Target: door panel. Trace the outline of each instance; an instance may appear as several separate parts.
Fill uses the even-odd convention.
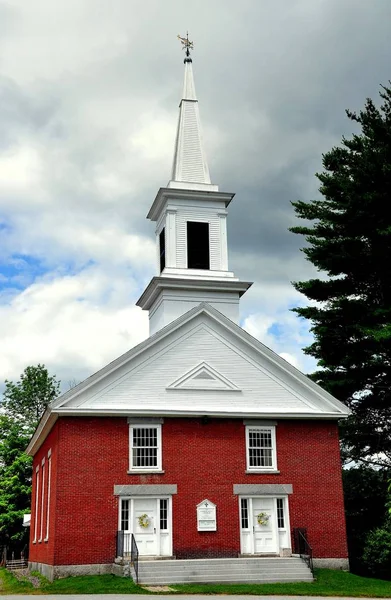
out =
[[[254,553],[278,553],[278,548],[277,523],[276,516],[276,502],[274,498],[252,498],[252,515],[253,535]],[[259,515],[265,515],[260,518]],[[264,521],[263,523],[258,521]]]
[[[145,555],[154,556],[159,554],[158,547],[157,531],[158,525],[157,504],[157,500],[155,499],[133,499],[133,531],[140,555]],[[142,527],[142,520],[146,526]]]

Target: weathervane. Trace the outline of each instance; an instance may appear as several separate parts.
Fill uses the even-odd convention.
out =
[[[183,62],[192,62],[192,60],[190,56],[190,49],[194,49],[194,45],[193,42],[189,40],[188,33],[187,31],[186,38],[182,37],[179,34],[177,37],[180,41],[182,45],[182,49],[186,49],[186,57]]]

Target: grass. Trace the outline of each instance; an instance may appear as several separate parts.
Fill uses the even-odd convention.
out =
[[[361,577],[346,572],[323,569],[316,569],[316,581],[312,583],[241,584],[203,584],[171,585],[174,591],[170,594],[225,594],[280,595],[334,596],[391,598],[391,581],[387,581]],[[140,594],[151,593],[133,583],[130,579],[118,577],[111,575],[71,577],[57,580],[52,583],[41,577],[41,588],[34,588],[28,580],[18,580],[10,573],[0,568],[0,596],[4,594],[30,594],[34,595],[51,594],[94,594],[105,593]]]
[[[391,598],[391,581],[380,580],[362,577],[341,571],[325,569],[315,569],[316,580],[312,583],[284,583],[262,584],[237,584],[223,585],[219,584],[199,585],[177,585],[173,586],[178,593],[198,593],[272,595],[323,596],[368,597]]]

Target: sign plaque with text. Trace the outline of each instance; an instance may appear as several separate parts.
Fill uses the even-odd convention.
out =
[[[197,527],[198,531],[216,531],[217,529],[216,509],[216,505],[209,500],[205,499],[201,503],[197,505]]]

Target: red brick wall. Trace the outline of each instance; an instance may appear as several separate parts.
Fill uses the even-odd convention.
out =
[[[150,475],[128,475],[129,436],[126,418],[59,418],[59,450],[57,466],[56,546],[53,554],[48,553],[46,563],[54,559],[54,564],[112,563],[115,553],[115,534],[118,524],[118,498],[113,496],[113,485],[118,484],[178,484],[178,494],[173,497],[173,552],[178,557],[201,556],[236,556],[240,550],[238,499],[233,493],[233,484],[276,483],[293,484],[293,493],[289,498],[291,527],[306,527],[316,557],[346,557],[347,553],[337,424],[330,422],[280,421],[277,427],[277,458],[280,474],[246,474],[244,422],[238,419],[213,419],[207,424],[202,424],[200,419],[165,419],[162,429],[164,474]],[[196,524],[196,505],[206,498],[217,504],[218,532],[198,532]]]
[[[56,510],[56,500],[57,496],[56,489],[57,464],[58,448],[58,424],[56,423],[43,444],[35,456],[33,463],[33,478],[31,508],[30,543],[29,554],[29,561],[45,563],[46,564],[54,564],[55,532]],[[48,455],[49,449],[51,452],[50,504],[49,513],[49,535],[47,541],[45,541],[47,530],[48,504],[48,482],[49,464]],[[39,482],[38,515],[35,514],[36,500],[36,467],[39,466],[40,482]],[[42,459],[45,458],[44,504],[42,512]],[[37,518],[37,540],[33,544],[36,520]],[[42,522],[42,538],[40,542],[41,520]]]

